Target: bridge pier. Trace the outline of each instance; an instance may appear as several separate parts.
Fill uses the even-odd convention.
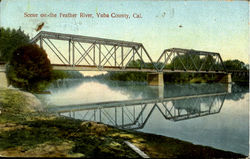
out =
[[[8,87],[8,83],[6,73],[5,65],[1,65],[0,63],[0,87],[8,88],[6,87]]]
[[[231,73],[229,73],[225,75],[224,74],[220,81],[222,83],[232,83],[232,80]]]
[[[151,91],[151,96],[155,98],[164,98],[164,86],[149,86]]]
[[[148,73],[147,76],[147,80],[149,85],[152,86],[164,86],[163,73],[162,72],[160,73]]]
[[[158,86],[158,98],[164,98],[164,85],[162,86]]]
[[[227,85],[227,93],[232,93],[232,85],[233,84],[229,83]]]

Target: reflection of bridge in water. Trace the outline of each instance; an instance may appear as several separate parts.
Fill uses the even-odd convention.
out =
[[[132,100],[126,101],[117,101],[96,103],[82,104],[66,106],[52,106],[48,108],[49,111],[56,112],[60,115],[71,117],[78,119],[99,122],[120,128],[127,129],[142,129],[155,111],[157,110],[166,120],[177,121],[186,120],[194,118],[201,117],[214,114],[219,113],[222,107],[227,94],[227,92],[222,93],[206,94],[187,96],[152,99]]]

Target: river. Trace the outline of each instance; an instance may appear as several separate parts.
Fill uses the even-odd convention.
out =
[[[209,146],[227,151],[231,151],[247,155],[249,154],[249,91],[248,86],[231,85],[223,84],[168,84],[163,87],[159,87],[149,86],[145,83],[139,83],[115,81],[105,81],[93,79],[85,80],[78,79],[72,80],[59,80],[51,85],[49,89],[51,94],[36,95],[44,102],[49,111],[55,111],[62,115],[84,120],[91,120],[127,129],[132,129],[143,132],[157,134],[191,142],[195,144]]]

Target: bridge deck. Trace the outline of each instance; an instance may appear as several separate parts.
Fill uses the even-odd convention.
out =
[[[154,73],[158,72],[157,70],[149,68],[148,69],[142,68],[126,67],[125,69],[122,67],[108,66],[100,67],[96,66],[80,65],[74,66],[70,65],[58,64],[52,64],[52,69],[55,70],[75,71],[115,71],[134,72],[156,72]],[[165,69],[161,71],[163,72],[170,73],[180,72],[178,73],[214,73],[225,74],[226,72],[222,71],[204,71],[186,70],[188,71],[180,70],[175,70]],[[0,63],[0,72],[5,72],[5,65],[4,63]],[[238,72],[242,72],[241,70],[237,70],[231,71],[229,70],[228,72],[231,73]],[[247,69],[246,71],[242,71],[248,73],[250,72]]]
[[[98,67],[100,66],[88,65],[76,65],[76,66],[61,64],[52,64],[52,66],[53,70],[57,70],[74,71],[112,71],[117,72],[115,71],[126,72],[159,72],[155,69],[151,68],[143,68],[129,67],[123,68],[125,67],[108,66]],[[215,73],[224,74],[227,72],[223,71],[205,71],[187,70],[177,70],[165,69],[161,71],[161,72],[176,73],[176,72],[183,73],[212,73],[217,74]]]

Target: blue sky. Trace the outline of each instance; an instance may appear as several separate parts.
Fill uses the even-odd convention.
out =
[[[225,1],[142,1],[118,1],[68,0],[4,0],[1,2],[0,23],[1,27],[21,28],[32,37],[38,33],[35,30],[38,23],[45,22],[44,28],[41,30],[82,35],[130,41],[141,42],[149,52],[153,60],[157,60],[164,49],[176,47],[209,51],[219,52],[224,60],[229,59],[238,59],[248,63],[248,46],[249,10],[248,2],[244,1],[235,1],[231,2]],[[93,14],[94,18],[87,19],[85,18],[43,18],[39,17],[35,18],[24,18],[24,12],[41,14],[42,13],[56,13],[57,15],[61,13],[74,13],[78,14],[81,12]],[[110,18],[102,19],[96,17],[96,12],[101,13],[114,13],[129,14],[131,18],[127,19]],[[140,13],[143,18],[139,19],[132,18],[133,13]]]

